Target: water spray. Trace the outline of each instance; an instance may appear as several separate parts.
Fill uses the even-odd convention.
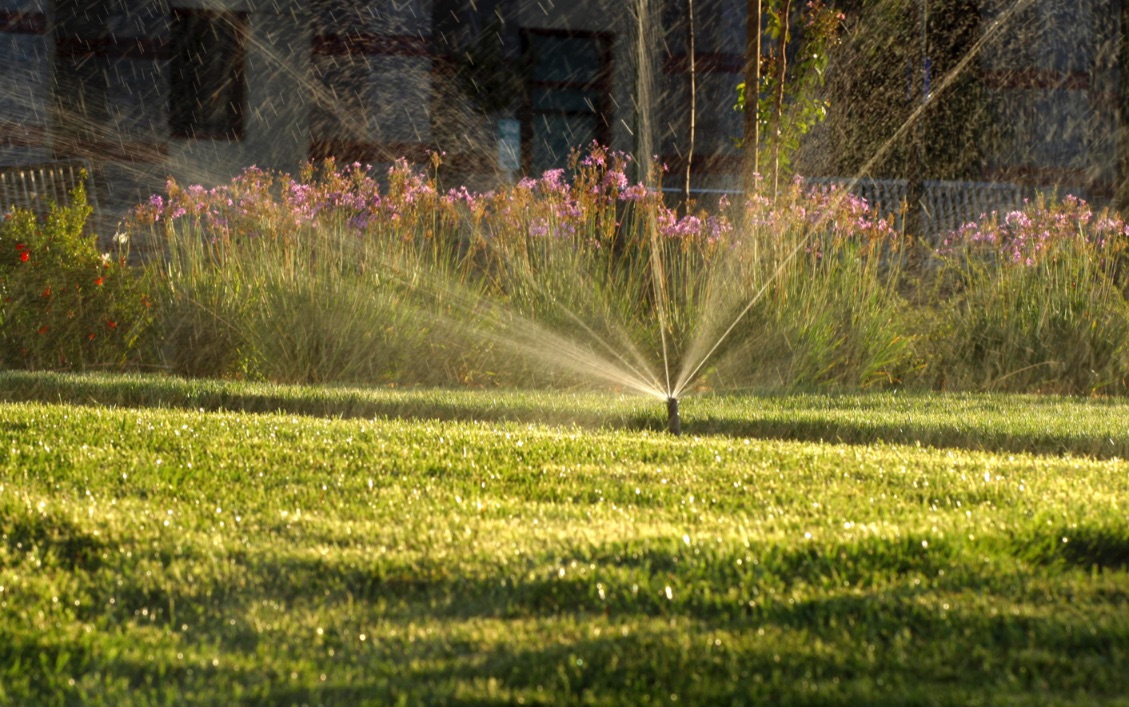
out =
[[[671,435],[676,436],[680,436],[681,432],[681,428],[679,406],[679,399],[672,396],[666,399],[667,404],[668,422],[668,430]]]

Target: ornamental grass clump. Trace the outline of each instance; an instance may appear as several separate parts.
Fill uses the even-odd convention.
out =
[[[715,251],[733,229],[727,215],[700,212],[680,216],[664,204],[660,190],[629,181],[630,156],[592,144],[586,154],[573,154],[569,170],[549,170],[538,179],[524,178],[511,189],[496,195],[484,223],[483,255],[491,278],[490,294],[505,306],[501,313],[506,338],[537,356],[538,339],[548,335],[560,344],[575,344],[570,363],[559,358],[547,365],[561,364],[575,373],[602,376],[597,359],[611,360],[654,387],[666,388],[663,353],[676,360],[689,338]]]
[[[1122,393],[1129,391],[1129,306],[1125,299],[1127,280],[1126,240],[1129,225],[1113,212],[1095,213],[1085,201],[1069,196],[1059,202],[1039,201],[1022,210],[987,216],[978,223],[967,224],[947,239],[941,253],[943,269],[939,282],[946,304],[939,308],[939,323],[929,336],[936,358],[931,364],[940,386],[963,389],[1052,392],[1069,394]]]
[[[794,184],[774,201],[757,198],[713,212],[665,205],[660,188],[630,182],[630,156],[595,145],[572,157],[569,170],[554,170],[489,193],[439,189],[434,175],[441,161],[434,157],[430,174],[399,160],[383,176],[362,165],[307,167],[297,178],[251,168],[224,187],[182,187],[175,183],[137,211],[136,227],[154,229],[163,257],[153,271],[159,282],[165,364],[182,373],[311,382],[354,381],[401,383],[610,383],[652,392],[684,388],[692,378],[707,382],[848,385],[893,380],[905,353],[904,338],[894,333],[899,309],[897,235],[859,200]]]
[[[176,372],[200,376],[259,378],[290,382],[443,382],[445,376],[458,378],[458,355],[436,355],[446,343],[437,330],[437,316],[415,308],[407,295],[416,280],[459,267],[461,247],[442,239],[459,234],[433,184],[401,161],[388,170],[385,190],[370,169],[355,164],[340,170],[330,161],[317,170],[309,168],[297,178],[251,167],[228,184],[208,189],[169,182],[167,197],[156,196],[136,212],[136,226],[152,230],[162,256],[152,268],[160,284],[164,364]],[[434,361],[435,367],[417,365],[420,360]]]
[[[151,319],[149,298],[134,272],[128,265],[128,238],[119,233],[110,252],[99,251],[95,236],[86,232],[86,223],[92,211],[81,184],[70,195],[70,204],[52,205],[45,218],[25,209],[14,209],[4,214],[0,227],[0,367],[48,370],[77,370],[91,368],[127,368],[142,364]]]
[[[742,311],[749,310],[719,351],[714,372],[719,386],[796,387],[853,387],[898,383],[911,366],[912,354],[905,324],[906,304],[900,292],[905,275],[902,265],[907,245],[886,219],[879,218],[864,200],[834,188],[810,187],[797,178],[773,199],[756,193],[744,203],[743,228],[736,232],[734,246],[728,247],[709,286],[715,289],[705,314],[702,341],[709,345]]]

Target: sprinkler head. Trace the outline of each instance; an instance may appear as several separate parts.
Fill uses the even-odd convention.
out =
[[[671,435],[678,436],[681,434],[681,428],[679,408],[679,402],[678,398],[672,397],[667,397],[668,426],[668,430]]]

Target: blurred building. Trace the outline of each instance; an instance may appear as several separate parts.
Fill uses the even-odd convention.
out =
[[[1121,0],[1088,0],[1077,2],[1034,0],[1013,6],[999,0],[990,1],[983,12],[985,30],[1000,28],[984,46],[979,63],[980,79],[991,104],[996,106],[997,139],[989,152],[983,175],[987,178],[1043,186],[1084,194],[1097,201],[1115,197],[1126,205],[1124,190],[1129,183],[1127,156],[1129,132],[1129,4]]]
[[[594,140],[643,157],[657,156],[680,176],[689,156],[691,68],[686,0],[0,0],[0,164],[34,163],[81,156],[94,163],[103,208],[119,208],[161,188],[166,177],[205,185],[226,180],[248,165],[291,170],[323,157],[380,164],[401,157],[423,161],[430,150],[445,152],[442,176],[449,183],[483,187],[566,164],[569,152]],[[1006,180],[1113,197],[1125,181],[1129,156],[1125,135],[1129,81],[1123,0],[842,0],[849,31],[837,53],[826,90],[832,98],[831,117],[797,155],[796,167],[807,174],[849,177],[866,168],[871,176],[969,180]],[[744,65],[746,0],[695,0],[696,127],[692,169],[695,189],[729,189],[739,184],[741,115],[732,108]],[[903,129],[917,107],[931,100],[917,124]]]
[[[865,2],[849,1],[847,29],[837,52],[827,87],[833,104],[828,122],[805,150],[805,172],[850,175],[865,167],[870,176],[974,181],[1006,181],[1033,188],[1084,194],[1099,201],[1113,197],[1126,180],[1125,143],[1129,101],[1129,64],[1125,36],[1129,5],[1121,0],[875,0]]]

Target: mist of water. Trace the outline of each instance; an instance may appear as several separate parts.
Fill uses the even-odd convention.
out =
[[[0,158],[6,164],[34,163],[72,154],[92,160],[107,221],[160,187],[169,175],[184,183],[220,184],[251,164],[294,171],[307,159],[328,155],[381,163],[400,155],[420,159],[426,147],[449,153],[442,181],[484,188],[512,182],[524,170],[563,165],[563,152],[599,138],[636,154],[640,180],[658,188],[652,154],[686,169],[703,204],[740,183],[735,170],[686,168],[689,125],[696,122],[695,165],[725,164],[739,159],[740,115],[731,109],[743,59],[744,1],[695,1],[697,114],[689,115],[687,2],[677,0],[573,3],[502,0],[374,3],[337,0],[315,6],[279,1],[256,4],[254,10],[190,14],[200,45],[185,52],[175,10],[161,2],[94,1],[62,4],[9,0],[0,12],[0,59],[4,73]],[[794,153],[791,171],[846,180],[848,191],[860,180],[906,180],[910,192],[932,179],[975,186],[992,181],[1015,182],[1026,190],[1070,191],[1115,203],[1124,195],[1124,114],[1107,106],[1129,100],[1129,59],[1124,38],[1129,13],[1109,0],[1066,5],[1038,0],[890,0],[848,17],[842,43],[835,48],[825,92],[832,100],[829,116]],[[555,323],[532,320],[436,279],[418,285],[447,297],[493,337],[534,360],[592,381],[660,398],[677,398],[690,390],[779,274],[807,245],[801,240],[780,256],[762,281],[722,287],[732,272],[722,265],[708,272],[707,297],[692,335],[675,342],[663,262],[653,255],[650,297],[659,335],[656,352],[632,338],[633,325],[605,312],[597,294],[583,312],[563,308]],[[227,77],[234,71],[213,61],[239,61],[238,116],[225,124],[223,108],[202,109],[201,136],[169,137],[178,57]],[[520,124],[519,164],[502,164],[499,130],[508,122]],[[207,61],[198,55],[222,31],[230,32],[238,50]],[[596,292],[579,272],[567,287]],[[221,134],[205,134],[210,120]]]

